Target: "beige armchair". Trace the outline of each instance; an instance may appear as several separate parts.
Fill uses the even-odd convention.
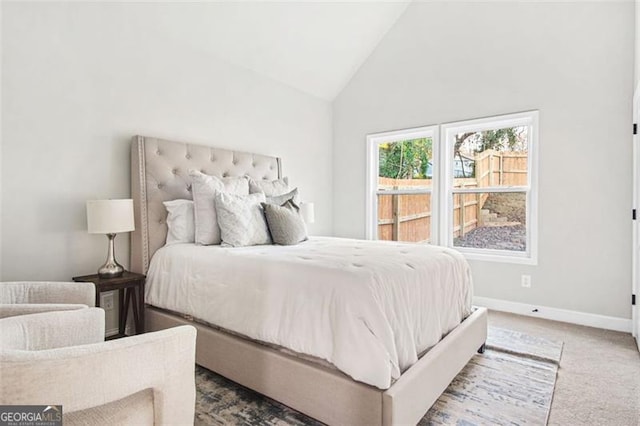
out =
[[[95,291],[92,283],[0,283],[0,405],[63,405],[64,424],[136,424],[193,424],[195,400],[195,328],[186,326],[104,342],[104,310],[94,307]]]

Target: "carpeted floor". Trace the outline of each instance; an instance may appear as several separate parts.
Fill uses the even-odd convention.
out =
[[[487,350],[484,354],[475,356],[463,370],[422,420],[419,425],[531,424],[536,425],[546,423],[551,404],[562,347],[562,343],[509,330],[494,327],[490,329]],[[240,386],[199,366],[196,372],[197,393],[196,410],[196,424],[203,425],[245,424],[250,425],[299,425],[318,424],[313,420],[287,407]]]
[[[490,311],[489,316],[489,326],[507,328],[535,336],[543,336],[549,339],[564,341],[564,347],[549,420],[549,426],[581,426],[586,425],[609,426],[640,426],[640,354],[633,338],[630,334],[505,313]]]

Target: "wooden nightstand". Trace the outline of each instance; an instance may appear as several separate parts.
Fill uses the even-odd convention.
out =
[[[120,338],[126,336],[125,331],[130,303],[132,303],[132,308],[134,319],[135,334],[139,334],[144,333],[144,311],[145,275],[125,271],[121,277],[104,279],[99,277],[97,274],[83,276],[73,277],[73,281],[80,282],[90,282],[94,283],[96,290],[96,298],[95,303],[96,307],[100,307],[100,294],[103,292],[118,290],[119,307],[118,320],[119,327],[118,334],[114,336],[110,336],[108,339]]]

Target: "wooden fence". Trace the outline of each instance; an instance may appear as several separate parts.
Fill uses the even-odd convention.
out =
[[[402,241],[420,241],[429,242],[430,238],[431,218],[431,194],[411,194],[407,195],[378,195],[378,238],[383,240]],[[410,182],[401,186],[405,187],[410,186]]]
[[[431,242],[431,194],[383,194],[378,196],[378,238],[382,240],[421,242]],[[454,188],[478,188],[494,186],[512,186],[527,185],[527,152],[500,152],[488,150],[475,156],[475,178],[454,178]],[[454,237],[459,237],[482,225],[481,209],[489,196],[488,192],[479,194],[454,194],[453,229]],[[379,177],[378,184],[380,189],[414,189],[431,187],[431,179],[396,179]]]
[[[478,182],[478,187],[501,186],[521,186],[527,184],[527,164],[528,156],[527,152],[502,152],[491,150],[487,150],[475,156],[475,177]]]

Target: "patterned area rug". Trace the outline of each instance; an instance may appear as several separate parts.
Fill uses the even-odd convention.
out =
[[[419,425],[542,425],[547,424],[563,343],[504,329],[490,328],[485,354],[474,356],[420,422]],[[196,366],[196,425],[321,425],[317,421],[201,367]]]

